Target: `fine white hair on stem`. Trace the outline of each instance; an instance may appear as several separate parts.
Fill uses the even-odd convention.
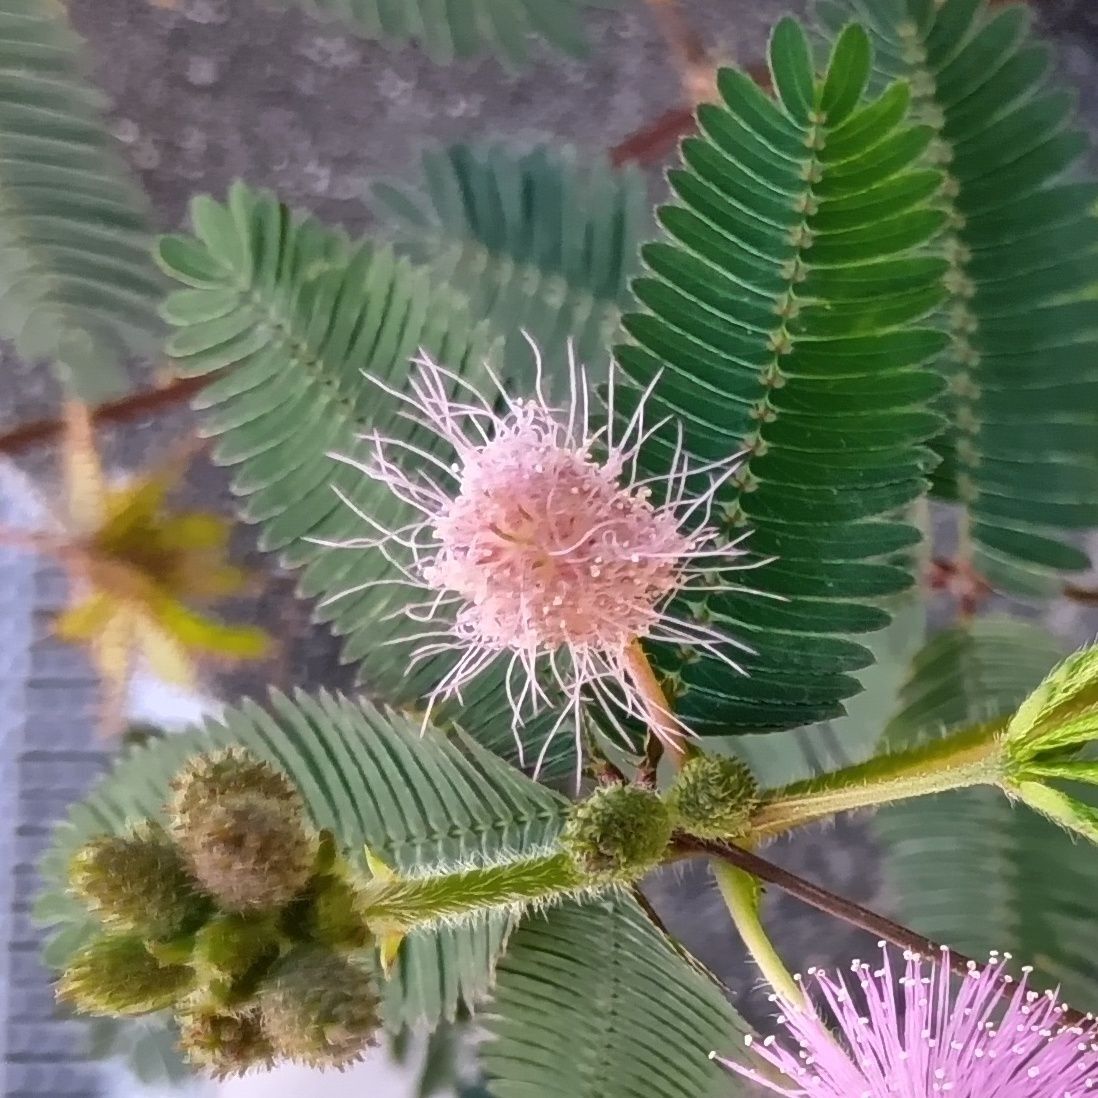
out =
[[[328,596],[327,604],[383,583],[414,584],[425,597],[402,605],[397,613],[431,629],[389,639],[384,645],[422,641],[409,666],[449,655],[449,663],[427,698],[425,724],[435,707],[499,661],[521,763],[527,758],[522,729],[529,719],[547,711],[556,711],[534,765],[542,767],[553,739],[571,718],[579,747],[584,697],[606,709],[610,724],[626,736],[617,715],[640,719],[672,748],[689,731],[644,682],[637,663],[639,640],[694,648],[745,674],[728,650],[751,653],[751,648],[712,624],[684,617],[675,602],[678,594],[753,593],[727,579],[727,573],[767,563],[746,557],[743,534],[728,540],[710,523],[715,499],[745,455],[694,463],[685,444],[682,422],[675,421],[672,456],[666,473],[639,475],[643,447],[673,420],[648,414],[658,375],[630,397],[636,401],[620,433],[616,433],[620,384],[611,367],[606,386],[607,423],[593,431],[591,393],[587,371],[568,345],[567,396],[562,406],[549,403],[544,355],[527,335],[534,363],[533,396],[511,394],[488,363],[483,370],[497,392],[491,403],[465,378],[419,353],[403,388],[371,378],[417,432],[412,439],[367,434],[368,458],[333,453],[332,457],[390,490],[398,518],[390,527],[336,486],[338,498],[370,529],[372,536],[322,544],[380,550],[400,578],[371,581]]]

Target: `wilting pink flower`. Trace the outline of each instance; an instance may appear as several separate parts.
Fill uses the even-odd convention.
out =
[[[397,438],[372,437],[373,455],[368,463],[332,454],[385,485],[417,514],[412,523],[386,530],[370,514],[357,513],[381,535],[337,544],[380,549],[405,580],[428,592],[428,599],[404,610],[410,617],[436,626],[420,635],[415,661],[453,652],[456,660],[428,699],[428,713],[437,700],[456,693],[495,660],[506,660],[506,687],[517,728],[528,717],[564,700],[562,715],[579,714],[581,694],[587,690],[607,706],[641,718],[672,746],[684,729],[659,701],[635,643],[641,638],[694,647],[718,657],[742,673],[727,649],[750,650],[718,629],[668,607],[682,593],[735,589],[722,581],[728,569],[748,567],[737,541],[723,544],[709,521],[715,492],[735,469],[739,455],[705,465],[693,463],[678,442],[667,474],[643,479],[637,471],[641,445],[667,421],[645,428],[646,389],[620,434],[615,437],[614,378],[608,384],[607,426],[592,429],[588,377],[570,354],[570,398],[564,407],[553,406],[544,396],[541,360],[536,348],[537,381],[531,398],[512,397],[502,387],[494,404],[453,373],[424,357],[417,360],[405,392],[380,386],[404,404],[407,418],[438,433],[454,452],[452,463]]]
[[[1035,991],[1028,986],[1030,968],[1015,982],[1005,969],[1010,955],[994,956],[986,967],[970,966],[967,976],[952,979],[947,952],[937,965],[928,965],[917,955],[907,954],[904,975],[895,978],[887,953],[878,969],[859,961],[852,965],[853,979],[835,978],[813,969],[810,982],[839,1023],[834,1036],[815,1007],[781,1001],[779,1020],[791,1040],[784,1044],[769,1036],[760,1043],[745,1039],[767,1068],[760,1070],[714,1056],[728,1069],[788,1098],[999,1098],[1079,1098],[1098,1091],[1097,1036],[1093,1019],[1069,1012],[1055,993]]]

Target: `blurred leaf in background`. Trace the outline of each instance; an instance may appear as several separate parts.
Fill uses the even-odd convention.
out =
[[[242,592],[250,578],[227,560],[230,521],[210,512],[170,510],[165,499],[187,468],[189,454],[177,451],[158,468],[113,486],[109,483],[96,447],[91,417],[85,404],[67,402],[61,450],[63,490],[54,529],[16,539],[59,560],[71,580],[70,606],[54,622],[54,633],[62,640],[86,645],[104,686],[103,728],[111,732],[121,730],[123,700],[132,673],[143,664],[165,682],[191,687],[196,679],[195,657],[202,655],[234,659],[261,659],[271,651],[270,637],[258,627],[228,625],[189,606],[192,601],[213,601]]]

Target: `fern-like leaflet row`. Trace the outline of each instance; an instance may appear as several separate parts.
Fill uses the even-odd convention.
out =
[[[718,80],[724,104],[699,109],[700,135],[683,143],[684,167],[669,174],[678,201],[658,212],[669,239],[643,249],[652,274],[632,284],[647,310],[623,321],[633,340],[616,351],[623,368],[641,385],[660,375],[655,398],[661,410],[685,424],[685,445],[696,455],[713,459],[743,447],[747,459],[720,499],[728,535],[751,527],[750,548],[778,560],[749,575],[759,594],[719,594],[700,599],[691,608],[755,647],[746,678],[670,651],[656,652],[685,717],[701,731],[758,731],[806,724],[841,712],[841,700],[859,689],[850,673],[869,662],[865,649],[837,635],[880,629],[889,617],[874,601],[907,587],[909,572],[888,558],[914,544],[918,534],[894,515],[923,492],[932,457],[924,444],[940,429],[939,417],[926,409],[943,384],[924,364],[945,346],[946,337],[923,323],[941,301],[945,260],[919,253],[945,220],[933,203],[941,177],[918,164],[933,132],[904,124],[909,94],[901,83],[863,106],[860,99],[871,69],[866,32],[852,25],[839,37],[826,74],[817,80],[803,30],[787,19],[774,32],[769,57],[778,99],[772,101],[745,74],[724,70]],[[674,437],[664,431],[643,458],[652,469],[666,463]]]
[[[1050,593],[1058,586],[1057,571],[1088,568],[1088,557],[1062,538],[1062,531],[1091,527],[1098,521],[1098,304],[1092,291],[1098,242],[1098,183],[1077,177],[1088,140],[1071,122],[1072,96],[1049,85],[1050,49],[1027,36],[1028,12],[1018,5],[992,13],[975,0],[951,0],[938,6],[925,0],[823,0],[817,7],[823,23],[833,29],[852,17],[864,20],[873,33],[879,81],[907,78],[913,90],[913,114],[934,132],[926,159],[946,170],[947,231],[934,245],[948,260],[949,305],[942,322],[951,340],[941,362],[951,385],[942,406],[950,422],[934,446],[945,457],[934,478],[935,495],[962,505],[961,552],[977,571],[995,584],[1026,594]]]

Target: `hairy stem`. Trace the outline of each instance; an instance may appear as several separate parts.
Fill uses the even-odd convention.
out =
[[[997,738],[998,726],[985,725],[924,745],[891,755],[880,756],[861,764],[769,791],[752,817],[750,834],[755,841],[767,840],[795,828],[845,811],[875,807],[897,801],[980,784],[997,784],[1002,777],[1001,754]]]
[[[371,930],[400,931],[460,919],[484,912],[549,903],[589,887],[589,882],[579,874],[569,856],[564,852],[547,851],[541,854],[493,864],[409,877],[391,876],[373,878],[362,891],[361,909]]]
[[[804,999],[801,990],[781,959],[762,926],[759,913],[760,890],[756,879],[748,873],[723,859],[713,859],[712,868],[719,890],[742,940],[770,986],[787,1002],[794,1005]]]

